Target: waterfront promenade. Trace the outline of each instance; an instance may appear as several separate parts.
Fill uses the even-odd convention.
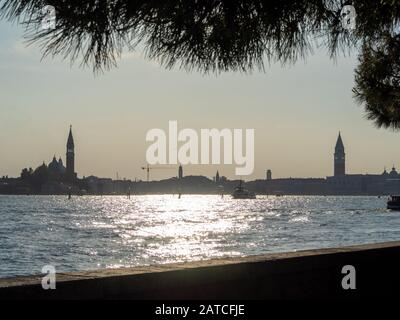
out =
[[[185,263],[118,269],[111,269],[57,274],[56,290],[43,290],[41,286],[41,275],[34,276],[0,279],[0,299],[258,299],[303,299],[307,298],[328,299],[344,299],[393,297],[398,291],[400,283],[399,266],[400,242],[389,242],[385,243],[283,253]],[[356,268],[356,290],[344,290],[342,286],[342,267],[350,264]]]

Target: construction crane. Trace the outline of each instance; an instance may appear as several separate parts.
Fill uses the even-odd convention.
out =
[[[147,182],[149,182],[150,178],[150,171],[153,170],[176,170],[176,167],[167,167],[153,166],[149,166],[147,163],[147,166],[143,167],[141,167],[142,170],[146,170],[147,172]]]

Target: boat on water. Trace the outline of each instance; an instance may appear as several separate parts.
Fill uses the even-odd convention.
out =
[[[390,196],[387,202],[387,209],[393,210],[397,210],[400,211],[400,197],[399,195],[393,196],[394,195]]]
[[[232,197],[235,199],[256,199],[256,194],[246,189],[242,186],[242,182],[241,180],[239,186],[235,188],[234,192],[232,193]]]

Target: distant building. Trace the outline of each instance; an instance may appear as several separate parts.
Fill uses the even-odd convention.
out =
[[[183,178],[183,170],[182,165],[180,165],[178,171],[178,178],[181,179]]]
[[[339,131],[339,136],[338,136],[335,148],[334,157],[334,176],[338,176],[345,175],[345,151],[343,143],[340,132]]]
[[[106,194],[111,194],[115,193],[115,189],[114,184],[112,179],[108,178],[99,178],[94,176],[90,176],[85,179],[88,189],[89,193],[94,194],[101,194],[99,195]]]
[[[55,156],[54,156],[52,161],[48,166],[49,173],[53,175],[54,176],[62,177],[65,175],[66,169],[64,166],[61,158],[57,161]]]
[[[388,175],[388,178],[398,178],[399,175],[394,166],[394,164],[391,171]],[[385,175],[386,169],[385,170],[383,174],[384,175]]]
[[[217,183],[219,183],[220,179],[220,176],[218,171],[216,172],[215,181]]]
[[[276,179],[272,179],[272,173],[267,169],[266,180],[257,180],[248,184],[248,187],[259,193],[275,194],[318,195],[377,195],[400,194],[400,175],[396,170],[394,166],[390,172],[384,171],[380,174],[346,174],[345,149],[340,132],[336,142],[334,153],[334,168],[333,166],[334,175],[326,177],[326,179],[302,178]]]
[[[75,172],[75,162],[74,145],[74,141],[72,131],[72,126],[70,126],[70,129],[68,138],[67,142],[66,163],[66,171],[65,176],[66,180],[70,181],[74,181],[75,180],[77,176]]]
[[[263,179],[252,181],[246,183],[246,188],[260,194],[267,194],[304,195],[322,195],[326,194],[326,179],[320,178],[281,178],[277,179],[273,179],[267,180]]]
[[[57,194],[64,194],[72,190],[79,191],[79,181],[75,172],[74,157],[74,141],[71,127],[67,141],[66,160],[66,168],[61,157],[57,160],[55,155],[50,163],[46,166],[45,162],[34,170],[31,168],[26,168],[22,169],[19,182],[14,182],[14,187],[10,188],[17,194],[23,193],[30,194],[28,193]]]
[[[335,148],[334,159],[334,176],[325,178],[327,182],[326,191],[328,194],[347,195],[374,195],[398,193],[400,192],[400,176],[394,166],[389,174],[386,170],[386,167],[382,174],[346,174],[345,169],[345,152],[343,142],[340,133],[339,134]]]

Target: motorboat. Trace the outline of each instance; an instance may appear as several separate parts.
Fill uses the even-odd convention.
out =
[[[387,202],[387,209],[394,210],[399,210],[400,212],[400,196],[392,196],[394,195],[390,196]]]
[[[232,193],[232,197],[235,199],[256,199],[256,194],[246,189],[242,186],[242,182],[241,180],[239,186],[235,188],[234,192]]]

